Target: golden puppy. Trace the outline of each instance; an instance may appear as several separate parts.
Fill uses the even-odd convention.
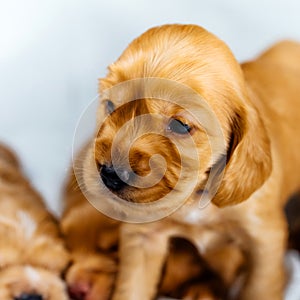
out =
[[[68,261],[68,254],[64,247],[63,241],[60,236],[57,223],[53,216],[47,211],[40,197],[22,174],[15,156],[4,146],[0,145],[0,260],[0,299],[3,300],[59,300],[68,299],[65,289],[65,285],[60,277],[63,270],[67,267]]]
[[[156,294],[162,266],[167,254],[168,240],[173,236],[184,236],[195,245],[201,254],[218,247],[220,239],[230,240],[247,255],[247,259],[251,264],[245,286],[238,299],[282,299],[285,282],[285,273],[283,263],[287,234],[287,227],[283,212],[284,203],[289,195],[299,189],[300,147],[300,107],[299,103],[300,47],[297,43],[283,42],[273,47],[253,62],[240,65],[224,43],[201,27],[190,25],[167,25],[151,29],[132,42],[117,61],[109,67],[109,73],[100,83],[101,105],[98,112],[99,129],[94,140],[84,152],[81,178],[79,184],[93,203],[105,213],[126,221],[150,223],[138,224],[122,224],[120,240],[120,268],[113,300],[151,300]],[[167,218],[154,222],[150,222],[169,214]]]
[[[105,300],[109,299],[115,280],[117,268],[117,250],[119,234],[119,222],[109,218],[97,211],[85,198],[78,186],[74,174],[72,174],[66,188],[65,195],[65,207],[61,222],[61,228],[65,238],[67,246],[71,253],[71,258],[72,262],[66,273],[66,281],[68,286],[70,297],[75,300]]]

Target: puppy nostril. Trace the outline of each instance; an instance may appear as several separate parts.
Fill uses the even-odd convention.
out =
[[[129,172],[124,170],[120,170],[119,173],[122,177],[122,179],[119,177],[113,166],[109,166],[103,165],[100,171],[100,175],[103,182],[108,188],[114,191],[118,191],[127,186],[127,183],[124,181],[128,181],[130,176]]]
[[[22,294],[18,297],[15,297],[14,300],[43,300],[43,297],[41,295],[37,294],[24,294],[26,293]]]

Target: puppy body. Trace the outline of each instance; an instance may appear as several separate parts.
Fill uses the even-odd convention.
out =
[[[47,211],[40,197],[34,190],[22,174],[15,156],[4,146],[0,145],[0,249],[1,253],[0,258],[0,298],[4,300],[16,299],[25,295],[39,295],[45,299],[53,300],[60,299],[67,299],[64,282],[60,279],[61,272],[67,267],[69,257],[59,233],[57,223],[53,216]]]
[[[211,203],[202,209],[198,209],[199,194],[205,187],[208,179],[205,175],[224,153],[220,150],[215,158],[210,151],[207,139],[197,124],[176,105],[166,104],[158,99],[143,99],[137,103],[123,104],[134,92],[126,89],[117,95],[105,95],[104,101],[111,100],[117,108],[101,127],[93,145],[86,151],[83,176],[85,188],[96,194],[95,186],[99,184],[99,174],[90,167],[96,162],[101,167],[111,165],[112,142],[119,128],[134,116],[149,113],[168,115],[172,119],[180,118],[181,122],[191,123],[195,129],[191,135],[196,145],[201,164],[191,164],[190,169],[197,168],[199,175],[197,187],[183,206],[172,215],[163,220],[147,224],[123,224],[121,228],[120,251],[120,271],[113,300],[153,299],[156,294],[162,266],[166,256],[168,241],[171,236],[184,236],[193,242],[202,253],[223,243],[229,239],[247,253],[250,269],[245,287],[239,296],[240,299],[282,299],[285,280],[283,261],[287,232],[283,211],[283,205],[289,195],[299,189],[300,156],[298,152],[300,142],[297,138],[300,133],[299,77],[300,73],[300,47],[298,43],[284,42],[276,45],[256,60],[240,66],[224,43],[200,27],[189,25],[169,25],[151,29],[131,43],[118,60],[109,69],[109,74],[101,82],[100,93],[127,80],[138,78],[155,77],[172,80],[188,86],[201,95],[218,119],[226,142],[227,160],[223,178]],[[175,185],[180,169],[176,152],[161,135],[155,139],[146,137],[133,144],[131,163],[136,174],[146,175],[149,171],[148,158],[157,153],[164,156],[169,166],[161,182],[153,187],[141,189],[127,187],[120,192],[113,192],[122,198],[134,202],[152,202],[167,194]],[[135,131],[127,131],[117,148],[120,153],[128,139],[135,140]],[[114,197],[103,188],[101,198]],[[98,115],[99,121],[106,117],[101,106]],[[188,158],[189,150],[180,154]],[[184,151],[191,146],[186,142]],[[162,91],[169,87],[159,86]],[[178,190],[177,198],[183,192]],[[182,137],[176,136],[180,143]],[[209,136],[209,128],[205,128]]]

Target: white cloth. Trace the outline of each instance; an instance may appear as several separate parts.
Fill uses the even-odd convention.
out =
[[[298,252],[292,250],[287,252],[286,259],[286,264],[287,270],[289,274],[289,281],[286,289],[285,300],[300,300],[300,256]]]

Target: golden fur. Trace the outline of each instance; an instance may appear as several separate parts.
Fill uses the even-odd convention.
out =
[[[70,294],[74,299],[95,300],[108,300],[111,296],[118,268],[118,256],[116,252],[119,242],[119,232],[120,222],[108,218],[98,211],[87,201],[79,188],[73,173],[66,187],[65,198],[66,204],[61,223],[62,230],[72,257],[72,263],[66,273],[66,281],[68,285]],[[247,272],[247,265],[244,260],[244,252],[226,236],[212,234],[209,229],[205,237],[212,244],[217,243],[218,247],[211,247],[200,257],[195,247],[181,239],[170,240],[164,269],[162,273],[158,291],[158,295],[187,299],[191,297],[198,300],[207,299],[215,300],[222,296],[227,296],[235,282],[242,286],[240,282]],[[215,226],[210,230],[216,230]]]
[[[181,168],[180,157],[188,162],[191,173],[198,171],[197,187],[181,208],[167,218],[153,223],[143,224],[122,224],[120,242],[120,268],[113,300],[151,300],[156,294],[162,266],[166,258],[169,238],[173,236],[182,236],[193,242],[202,255],[209,249],[215,249],[229,239],[238,248],[245,252],[250,263],[250,270],[244,287],[238,297],[243,300],[266,299],[282,300],[285,281],[283,259],[286,243],[287,231],[283,207],[288,196],[299,189],[300,149],[300,107],[299,103],[300,45],[293,42],[284,42],[277,44],[254,61],[239,65],[229,49],[223,42],[201,27],[190,25],[167,25],[151,29],[132,42],[115,63],[110,66],[108,76],[100,81],[100,92],[104,104],[109,98],[117,108],[108,116],[101,104],[98,114],[99,131],[94,142],[85,150],[82,182],[84,189],[95,195],[100,185],[101,192],[98,196],[101,201],[117,196],[125,200],[138,203],[154,201],[169,193],[176,185]],[[118,142],[117,168],[122,165],[124,158],[122,154],[128,143],[132,142],[129,154],[129,162],[134,173],[145,177],[150,171],[149,158],[156,154],[163,156],[168,166],[161,180],[153,186],[142,189],[130,186],[110,194],[98,177],[103,167],[111,164],[111,149],[114,138],[126,121],[145,114],[162,114],[170,119],[175,118],[192,126],[191,137],[196,146],[198,162],[191,160],[192,144],[187,143],[182,136],[175,136],[179,144],[183,145],[181,154],[177,152],[175,146],[163,135],[139,135],[150,126],[166,128],[165,122],[150,118],[148,122],[124,133]],[[106,91],[127,80],[150,77],[168,79],[190,87],[200,95],[212,110],[219,121],[226,146],[226,153],[220,148],[217,156],[211,152],[209,144],[210,128],[202,128],[202,120],[196,120],[177,103],[167,103],[159,99],[140,96],[138,101],[134,101],[136,91],[129,88],[116,95]],[[211,168],[219,162],[225,154],[227,159],[223,178],[211,203],[202,209],[197,208],[199,193],[208,192],[205,188]],[[162,93],[171,94],[166,84],[159,87]],[[180,198],[184,190],[177,190],[175,198]],[[159,165],[154,162],[153,169],[162,172]],[[201,103],[190,101],[195,109]],[[219,183],[219,178],[215,178],[215,184]],[[186,181],[194,179],[192,175]],[[98,169],[92,168],[97,163]]]
[[[179,238],[173,238],[170,242],[169,250],[163,271],[162,279],[159,288],[159,294],[177,299],[215,300],[220,299],[231,299],[235,296],[232,287],[236,285],[236,292],[242,287],[242,283],[247,267],[244,256],[238,248],[228,242],[223,245],[219,245],[218,249],[212,249],[212,251],[208,251],[201,257],[195,247],[186,240]]]
[[[39,295],[46,299],[53,300],[62,299],[60,300],[68,299],[64,283],[61,278],[62,273],[67,266],[69,257],[59,232],[57,222],[54,218],[47,210],[41,198],[31,186],[21,171],[16,157],[5,147],[0,145],[0,220],[0,296],[1,300],[7,300],[16,299],[24,295]]]
[[[85,199],[78,186],[74,174],[72,174],[66,188],[65,197],[65,207],[61,222],[61,228],[65,238],[67,246],[71,253],[71,264],[66,274],[66,281],[69,289],[69,293],[74,299],[93,300],[106,300],[110,298],[117,270],[117,262],[116,249],[118,244],[119,232],[119,222],[111,219],[100,213]]]

